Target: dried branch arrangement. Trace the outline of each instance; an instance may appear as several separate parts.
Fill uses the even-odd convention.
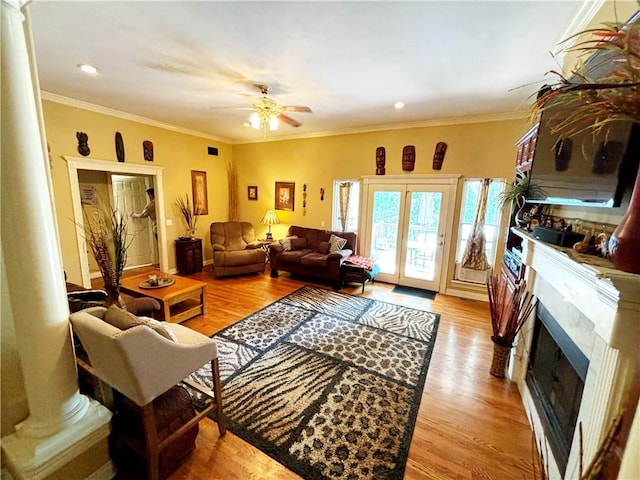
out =
[[[618,23],[606,23],[602,27],[586,30],[564,41],[569,42],[579,35],[590,34],[590,38],[575,45],[567,50],[589,54],[597,52],[603,53],[600,63],[610,62],[614,65],[611,73],[600,78],[591,78],[587,75],[584,62],[579,62],[575,68],[566,76],[556,71],[548,72],[556,76],[556,82],[544,89],[532,106],[532,113],[535,117],[541,111],[552,108],[554,112],[550,119],[553,133],[557,133],[566,138],[585,131],[590,131],[596,134],[612,122],[623,121],[640,121],[640,24],[625,25]]]
[[[195,231],[196,227],[200,214],[200,207],[194,204],[192,204],[187,194],[185,194],[184,197],[181,196],[174,202],[176,207],[179,209],[185,221],[188,230]]]
[[[492,340],[499,345],[509,348],[513,346],[516,336],[538,303],[536,297],[526,290],[526,282],[522,280],[516,284],[515,288],[511,290],[505,278],[501,275],[490,274],[487,280],[487,287],[493,333]]]
[[[101,273],[107,293],[111,295],[117,291],[127,258],[127,251],[134,237],[127,238],[127,218],[117,209],[112,209],[100,202],[99,207],[89,210],[83,208],[85,239],[88,243]]]

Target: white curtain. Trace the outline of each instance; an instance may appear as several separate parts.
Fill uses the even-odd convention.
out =
[[[462,266],[474,270],[486,270],[490,267],[487,261],[486,252],[486,241],[484,233],[484,229],[489,187],[491,181],[488,177],[481,180],[477,209],[471,234],[467,242],[464,254],[462,258]]]
[[[348,217],[350,194],[352,182],[344,182],[340,184],[339,199],[339,211],[341,227],[343,232],[346,231]]]

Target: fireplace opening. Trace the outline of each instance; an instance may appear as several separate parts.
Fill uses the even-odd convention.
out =
[[[564,477],[578,417],[589,360],[569,337],[556,320],[541,303],[538,303],[530,356],[526,380],[549,444],[561,474]]]

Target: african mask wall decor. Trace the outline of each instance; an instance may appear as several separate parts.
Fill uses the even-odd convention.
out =
[[[384,147],[376,147],[376,175],[385,175],[386,152]]]
[[[403,171],[413,171],[415,166],[415,146],[411,145],[408,145],[403,148],[402,163],[402,167]]]

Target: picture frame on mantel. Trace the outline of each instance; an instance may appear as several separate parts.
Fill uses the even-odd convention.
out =
[[[192,195],[194,208],[198,208],[199,214],[202,215],[208,215],[207,179],[207,171],[198,171],[192,170],[191,173],[192,191]]]
[[[295,182],[275,182],[275,209],[277,210],[294,211],[295,201]]]
[[[253,201],[257,201],[258,199],[258,187],[256,186],[251,185],[247,187],[248,200]]]

